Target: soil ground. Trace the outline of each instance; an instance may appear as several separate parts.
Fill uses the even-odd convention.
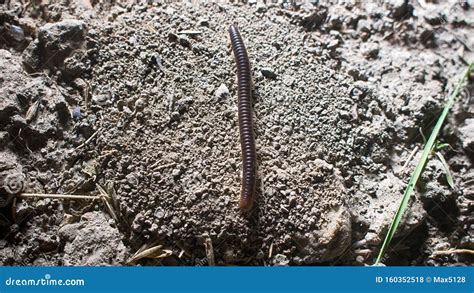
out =
[[[448,95],[474,55],[474,9],[468,1],[413,1],[316,3],[258,2],[180,2],[163,4],[157,1],[134,3],[83,0],[22,2],[11,0],[0,5],[0,200],[0,264],[14,265],[372,265],[415,164]],[[387,265],[472,265],[472,254],[439,253],[454,248],[474,249],[473,219],[474,181],[474,102],[472,80],[458,99],[438,140],[449,145],[431,157],[393,242],[382,262]],[[237,120],[236,69],[227,30],[232,23],[238,24],[249,54],[254,85],[254,123],[258,160],[258,182],[255,209],[244,215],[238,209],[241,170],[240,147]],[[21,193],[103,196],[98,199],[23,198]],[[447,169],[452,175],[455,185],[448,184]]]

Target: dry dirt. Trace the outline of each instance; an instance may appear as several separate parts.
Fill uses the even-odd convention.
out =
[[[423,146],[423,135],[428,136],[446,99],[463,70],[474,60],[474,10],[469,2],[459,1],[438,5],[429,1],[402,1],[357,3],[262,3],[258,1],[206,3],[182,2],[163,4],[152,1],[135,4],[105,1],[59,1],[49,5],[34,0],[27,6],[13,0],[0,5],[0,205],[0,264],[13,265],[372,265]],[[474,87],[469,84],[457,100],[439,139],[450,146],[438,152],[447,161],[455,183],[450,187],[442,160],[433,153],[393,243],[383,261],[387,265],[472,265],[472,254],[437,255],[438,251],[454,248],[474,249],[473,217]],[[232,22],[238,25],[249,53],[254,85],[254,112],[258,162],[258,191],[255,208],[249,215],[238,210],[241,164],[237,123],[236,70],[227,31]],[[21,198],[20,193],[94,195],[108,194],[109,200],[37,198]],[[131,257],[138,251],[159,245],[150,258]]]

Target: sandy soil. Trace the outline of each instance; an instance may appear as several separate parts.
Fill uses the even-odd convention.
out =
[[[42,4],[38,1],[25,5],[13,0],[0,7],[0,252],[0,264],[14,265],[372,265],[423,145],[423,134],[428,137],[446,98],[468,63],[474,61],[474,10],[467,1],[435,4],[428,1],[353,4],[307,3],[209,3],[135,4],[81,0]],[[470,84],[461,94],[444,127],[439,141],[450,146],[438,152],[448,163],[455,185],[448,184],[446,169],[438,155],[433,153],[392,245],[383,261],[387,265],[472,265],[472,254],[438,254],[450,248],[474,249],[473,219],[474,89]],[[231,23],[238,24],[249,53],[254,85],[254,115],[258,162],[258,194],[254,210],[246,216],[238,210],[241,164],[237,116],[236,69],[227,30]],[[103,196],[97,199],[24,198],[21,193]]]

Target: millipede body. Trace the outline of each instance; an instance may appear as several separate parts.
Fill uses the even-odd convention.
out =
[[[251,209],[253,205],[256,181],[256,171],[257,167],[255,142],[253,134],[252,119],[252,107],[251,80],[250,65],[246,49],[238,29],[235,25],[231,25],[229,30],[232,46],[237,66],[238,88],[238,115],[243,164],[242,165],[242,181],[241,194],[239,206],[243,211],[247,211]]]

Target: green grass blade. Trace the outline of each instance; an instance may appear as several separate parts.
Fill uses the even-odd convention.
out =
[[[452,189],[456,189],[455,188],[453,177],[450,171],[449,166],[443,155],[439,152],[435,152],[436,155],[442,164],[443,168],[445,172],[447,181],[449,185]]]
[[[436,123],[428,140],[425,145],[422,155],[411,177],[407,187],[403,195],[401,202],[388,231],[374,265],[379,264],[385,253],[391,241],[394,236],[410,198],[427,161],[438,135],[450,109],[454,105],[455,99],[459,94],[471,70],[474,66],[474,63],[471,63],[463,74],[457,85],[447,101],[443,110]]]

